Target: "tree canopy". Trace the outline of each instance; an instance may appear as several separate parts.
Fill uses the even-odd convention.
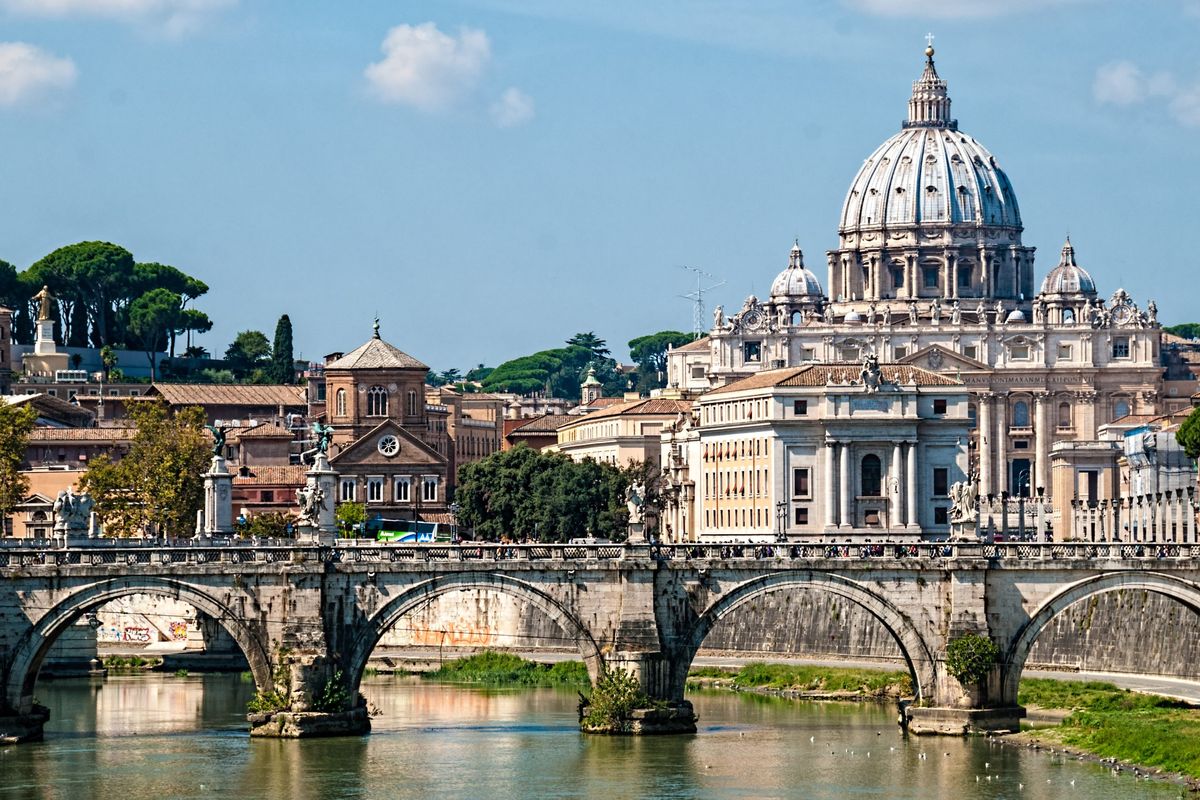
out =
[[[155,535],[177,537],[191,534],[203,497],[203,474],[209,463],[211,445],[204,430],[205,414],[199,407],[185,407],[171,414],[164,403],[146,401],[130,404],[129,413],[137,428],[127,453],[116,463],[106,454],[93,459],[81,481],[81,487],[91,493],[96,502],[96,511],[110,536],[131,536],[149,532]]]
[[[150,363],[152,381],[157,378],[156,353],[165,347],[170,336],[179,321],[181,299],[179,295],[165,288],[160,287],[149,291],[137,298],[131,305],[129,312],[129,330],[136,336]]]
[[[271,363],[271,345],[264,333],[254,330],[246,330],[238,333],[233,342],[226,350],[225,359],[230,370],[239,378],[257,380],[265,379],[264,371]]]
[[[0,522],[14,511],[16,506],[25,500],[29,490],[28,478],[20,471],[25,458],[29,434],[33,430],[37,417],[37,411],[30,405],[15,406],[0,402]]]
[[[628,343],[631,357],[638,367],[638,389],[643,391],[664,386],[668,352],[671,348],[678,347],[693,341],[693,334],[667,330],[633,339]]]
[[[1195,339],[1200,338],[1200,323],[1194,322],[1189,322],[1168,326],[1163,329],[1167,332],[1180,337],[1188,339]]]
[[[276,326],[271,358],[271,382],[282,384],[290,384],[295,383],[295,362],[293,350],[293,333],[290,318],[287,314],[283,314],[279,319]]]
[[[1200,408],[1195,408],[1176,431],[1176,440],[1183,448],[1187,456],[1192,459],[1200,458]]]
[[[588,459],[577,463],[564,454],[543,452],[519,445],[512,449],[495,453],[479,461],[464,465],[459,470],[455,501],[459,504],[458,524],[487,539],[533,539],[546,542],[589,536],[620,539],[625,537],[628,518],[623,494],[635,475],[643,475],[641,464],[622,469]]]

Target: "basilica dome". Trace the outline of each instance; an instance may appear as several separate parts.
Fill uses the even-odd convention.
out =
[[[1013,187],[994,156],[974,138],[958,130],[957,121],[951,118],[947,84],[935,71],[932,46],[926,50],[927,60],[923,74],[913,85],[908,117],[901,131],[887,140],[867,159],[852,182],[843,207],[840,223],[840,233],[879,227],[898,228],[930,224],[943,225],[967,224],[1021,229],[1021,220]]]
[[[770,294],[773,302],[815,302],[823,299],[823,289],[815,274],[804,267],[802,251],[797,241],[790,252],[789,266],[776,277],[771,286]]]
[[[1096,295],[1095,283],[1087,271],[1077,265],[1073,246],[1068,238],[1062,249],[1062,253],[1059,264],[1047,274],[1041,285],[1041,293],[1046,295],[1069,294],[1083,294]]]

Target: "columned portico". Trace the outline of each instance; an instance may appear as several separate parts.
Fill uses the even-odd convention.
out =
[[[896,441],[893,446],[890,475],[889,498],[892,507],[890,516],[893,524],[906,524],[907,520],[902,502],[903,482],[903,465],[902,442]]]
[[[1035,482],[1034,491],[1030,494],[1036,497],[1036,489],[1049,487],[1049,397],[1047,393],[1039,393],[1034,396],[1035,410]]]
[[[980,492],[984,497],[994,492],[992,477],[992,444],[993,440],[992,411],[993,395],[989,393],[981,393],[978,397],[977,415],[978,465],[980,480]]]
[[[839,487],[840,499],[840,515],[839,522],[841,527],[846,528],[852,526],[850,499],[854,492],[851,484],[850,465],[850,446],[846,443],[841,443],[839,447],[840,475]]]
[[[837,454],[837,443],[831,440],[826,440],[824,446],[825,474],[825,525],[827,529],[833,528],[837,525],[836,473],[835,462]]]
[[[917,466],[917,441],[908,441],[907,446],[908,450],[906,476],[907,495],[906,512],[906,524],[910,527],[917,527],[919,523],[917,511],[917,485],[918,481]]]

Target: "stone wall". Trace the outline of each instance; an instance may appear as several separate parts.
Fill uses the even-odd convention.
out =
[[[378,644],[380,648],[403,647],[429,649],[435,648],[468,649],[480,648],[518,650],[526,648],[537,649],[575,649],[573,644],[558,625],[548,617],[536,611],[530,612],[526,605],[511,595],[489,590],[476,590],[442,595],[400,619]]]

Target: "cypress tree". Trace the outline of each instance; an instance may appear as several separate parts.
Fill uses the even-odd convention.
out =
[[[292,326],[288,314],[283,314],[279,319],[275,330],[272,359],[272,380],[277,383],[286,384],[291,384],[295,382],[293,347],[293,335]]]

